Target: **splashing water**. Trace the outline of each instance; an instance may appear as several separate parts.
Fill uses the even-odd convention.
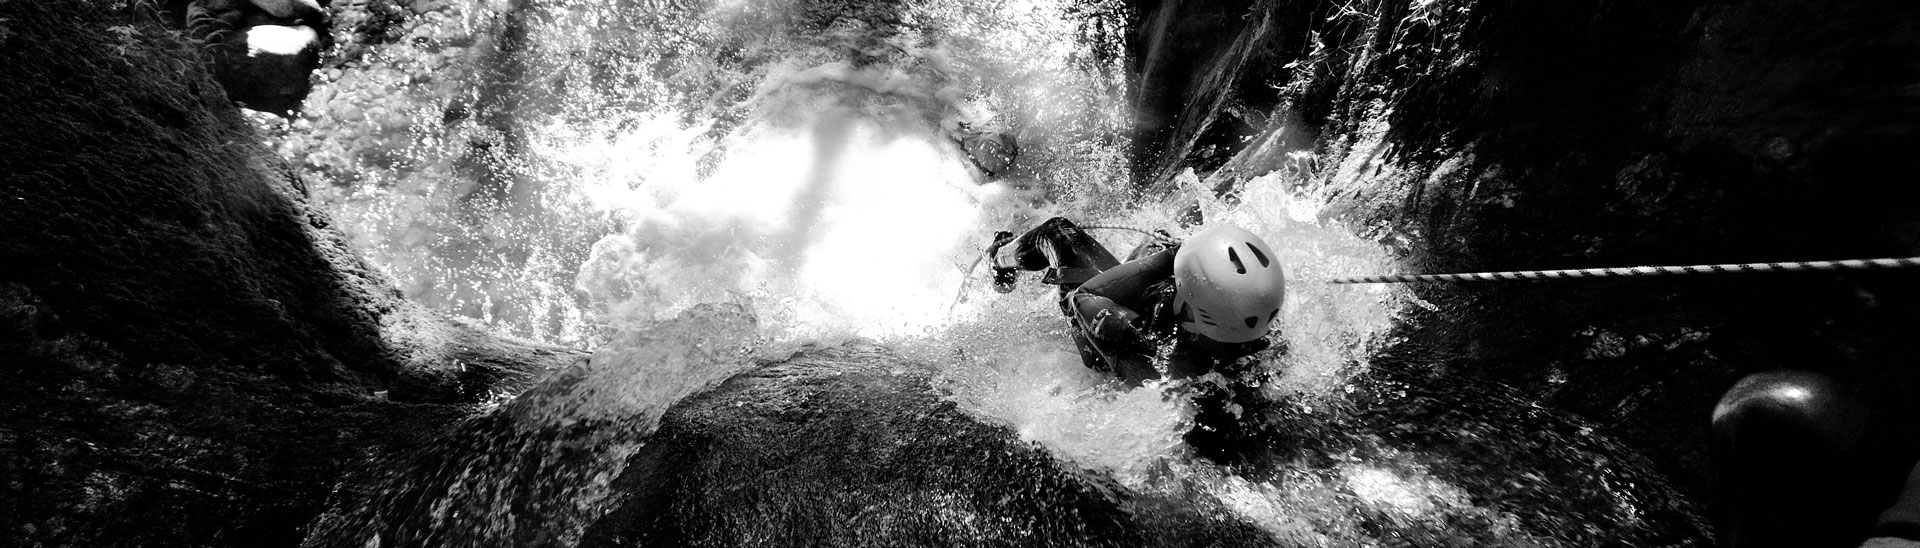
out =
[[[1116,57],[1087,54],[1088,28],[1114,28],[1117,13],[1075,14],[1094,4],[1034,2],[835,3],[477,1],[445,2],[386,31],[395,42],[362,52],[342,70],[328,71],[306,106],[307,117],[280,131],[282,151],[295,157],[349,235],[418,302],[480,319],[517,335],[593,348],[612,330],[731,294],[757,298],[772,332],[844,331],[882,337],[926,331],[944,310],[969,259],[955,258],[985,223],[1018,217],[1022,202],[1056,196],[1124,197],[1118,134],[1125,126]],[[1015,131],[1025,147],[1023,175],[983,186],[954,141],[968,127]]]
[[[1281,477],[1255,481],[1193,457],[1182,437],[1196,425],[1183,383],[1154,383],[1128,391],[1083,366],[1068,338],[1051,287],[1034,284],[997,300],[980,289],[973,297],[989,302],[930,339],[906,345],[916,359],[943,364],[945,388],[971,411],[1014,428],[1025,439],[1041,443],[1065,461],[1108,473],[1131,489],[1213,502],[1282,538],[1308,545],[1334,546],[1371,544],[1379,534],[1358,524],[1376,519],[1445,537],[1449,522],[1467,516],[1488,526],[1475,535],[1456,535],[1460,542],[1523,546],[1554,545],[1523,533],[1512,516],[1477,506],[1461,490],[1418,463],[1433,457],[1375,445],[1377,451],[1401,456],[1385,460],[1355,460],[1331,467],[1294,465]],[[1404,296],[1388,286],[1327,285],[1315,281],[1359,272],[1391,270],[1389,252],[1338,227],[1323,226],[1319,198],[1292,193],[1278,173],[1249,181],[1237,205],[1197,199],[1210,222],[1232,222],[1264,235],[1289,273],[1289,295],[1277,329],[1288,350],[1264,355],[1264,398],[1287,400],[1311,413],[1336,413],[1353,378],[1365,371],[1402,309]],[[1132,212],[1119,223],[1158,226],[1161,207]],[[1190,183],[1182,194],[1169,198],[1166,206],[1191,203],[1205,192]],[[1138,237],[1104,238],[1109,248],[1124,251]]]
[[[443,527],[537,527],[538,519],[586,519],[634,446],[609,439],[555,441],[535,433],[580,422],[620,423],[639,433],[669,405],[740,370],[750,359],[676,358],[706,334],[661,330],[658,323],[712,302],[744,303],[758,327],[729,337],[773,340],[777,348],[850,336],[876,338],[939,370],[938,386],[965,410],[1041,444],[1063,461],[1110,475],[1128,488],[1205,501],[1309,546],[1368,544],[1375,538],[1359,522],[1423,523],[1436,530],[1465,514],[1491,524],[1482,539],[1515,546],[1541,545],[1425,467],[1434,456],[1378,446],[1388,458],[1292,468],[1280,477],[1252,480],[1194,458],[1181,437],[1195,425],[1183,381],[1126,390],[1080,364],[1050,287],[1028,282],[1012,295],[991,294],[974,265],[993,229],[1021,230],[1055,214],[1082,222],[1172,229],[1174,212],[1196,204],[1209,223],[1234,223],[1267,237],[1291,281],[1278,329],[1287,349],[1264,354],[1256,390],[1312,413],[1331,413],[1398,316],[1405,296],[1392,286],[1329,285],[1314,280],[1393,270],[1388,251],[1321,217],[1322,198],[1298,194],[1282,173],[1251,179],[1233,204],[1218,201],[1189,175],[1172,195],[1140,204],[1127,186],[1118,32],[1126,17],[1117,3],[925,0],[885,6],[737,1],[672,5],[524,1],[457,3],[410,20],[402,30],[410,38],[371,53],[364,68],[329,77],[308,107],[310,118],[286,131],[283,150],[303,150],[309,176],[332,182],[318,192],[374,261],[400,279],[410,297],[527,336],[597,348],[594,359],[487,416],[514,431],[482,451],[509,456],[461,468],[459,485],[482,485],[490,478],[567,465],[570,480],[511,493],[449,488],[432,501]],[[953,140],[963,126],[1011,131],[1021,138],[1021,168],[1001,181],[985,182]],[[528,517],[495,515],[525,497],[551,498]],[[549,463],[542,455],[588,446],[589,462]],[[1110,248],[1123,255],[1139,237],[1130,233],[1099,233]],[[466,77],[504,84],[506,91],[463,83]],[[485,38],[524,32],[520,43]]]
[[[628,230],[599,241],[582,270],[581,283],[607,319],[639,321],[729,294],[742,294],[769,305],[761,312],[783,322],[772,329],[780,334],[848,332],[878,337],[916,332],[935,325],[964,273],[953,263],[966,236],[977,229],[983,194],[924,122],[884,113],[870,114],[838,101],[811,107],[784,125],[752,126],[736,134],[727,160],[703,181],[653,188],[651,197],[622,204],[634,221]],[[831,101],[807,90],[786,101]],[[836,83],[862,75],[833,69]],[[809,70],[811,78],[826,77],[828,66]]]

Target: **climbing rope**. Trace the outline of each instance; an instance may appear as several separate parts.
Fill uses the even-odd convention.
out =
[[[1077,225],[1083,229],[1097,229],[1120,230],[1127,230],[1142,233],[1166,243],[1176,243],[1178,240],[1162,233],[1150,231],[1136,227],[1120,225]]]
[[[1666,275],[1758,272],[1780,272],[1899,269],[1920,267],[1920,257],[1826,261],[1718,264],[1675,266],[1648,266],[1616,268],[1490,272],[1372,276],[1334,279],[1327,282],[1336,284],[1379,283],[1495,281],[1653,276]]]

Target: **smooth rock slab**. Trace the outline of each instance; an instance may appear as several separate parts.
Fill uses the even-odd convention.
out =
[[[1279,543],[1245,521],[1185,503],[1129,494],[1108,480],[1065,467],[1039,447],[1020,441],[1010,429],[980,422],[938,396],[928,384],[927,372],[871,346],[816,350],[736,376],[715,389],[679,403],[662,418],[659,429],[614,483],[614,508],[589,529],[583,546],[1260,546]]]

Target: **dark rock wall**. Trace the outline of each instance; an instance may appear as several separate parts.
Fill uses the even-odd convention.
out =
[[[0,544],[12,546],[141,546],[282,545],[296,543],[341,467],[358,456],[449,420],[500,382],[515,381],[559,355],[550,350],[505,343],[423,313],[404,302],[386,279],[361,261],[323,214],[306,206],[300,181],[262,145],[206,71],[207,56],[168,30],[144,4],[4,2],[0,12],[0,196],[0,448]]]
[[[303,192],[281,163],[271,159],[216,86],[208,84],[189,45],[167,39],[164,28],[127,21],[78,19],[91,13],[82,11],[73,19],[48,21],[39,17],[19,21],[5,48],[12,73],[6,82],[7,210],[6,277],[29,287],[71,325],[115,345],[136,346],[154,359],[218,367],[234,362],[261,364],[262,371],[294,379],[341,380],[356,376],[389,377],[397,364],[379,343],[375,320],[400,300],[362,265],[338,274],[318,245],[339,237],[321,232],[328,220],[294,201]]]
[[[1190,160],[1205,164],[1225,160],[1228,155],[1218,154],[1198,142],[1204,139],[1231,141],[1257,132],[1261,128],[1235,127],[1233,116],[1242,112],[1227,105],[1228,101],[1270,102],[1272,94],[1238,89],[1236,83],[1263,81],[1259,76],[1241,77],[1242,68],[1254,49],[1267,44],[1288,42],[1288,38],[1276,36],[1279,15],[1262,1],[1173,1],[1165,2],[1128,2],[1132,27],[1125,40],[1136,129],[1130,154],[1135,159],[1134,178],[1139,183],[1167,181]]]
[[[1401,248],[1407,271],[1438,272],[1912,256],[1920,253],[1920,211],[1907,196],[1920,142],[1920,70],[1920,5],[1883,1],[1385,1],[1277,3],[1270,11],[1319,6],[1326,15],[1305,20],[1308,44],[1274,44],[1247,64],[1291,67],[1286,77],[1268,82],[1282,92],[1268,129],[1217,171],[1195,154],[1182,160],[1228,190],[1278,168],[1296,176],[1284,182],[1334,197],[1338,218]],[[1417,296],[1437,306],[1408,320],[1409,343],[1391,352],[1440,357],[1438,368],[1401,372],[1415,379],[1463,376],[1511,385],[1542,404],[1580,413],[1649,456],[1684,492],[1711,501],[1706,444],[1707,415],[1721,392],[1746,373],[1785,366],[1837,376],[1874,409],[1861,466],[1868,476],[1853,501],[1862,517],[1886,502],[1920,449],[1910,334],[1920,327],[1920,302],[1910,273],[1852,273],[1414,287]],[[1174,141],[1208,139],[1208,129],[1182,130]],[[1186,89],[1191,98],[1222,89]],[[1317,153],[1304,162],[1288,152]]]

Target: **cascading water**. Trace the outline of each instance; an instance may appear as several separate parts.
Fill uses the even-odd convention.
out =
[[[408,296],[516,334],[590,348],[596,354],[430,444],[351,483],[309,540],[310,545],[573,545],[607,505],[609,485],[670,405],[757,364],[776,361],[804,345],[860,337],[880,341],[931,372],[940,393],[980,420],[1007,426],[1069,465],[1112,477],[1122,486],[1233,514],[1294,545],[1373,545],[1389,530],[1418,530],[1449,545],[1555,546],[1575,541],[1542,536],[1432,470],[1441,456],[1367,437],[1309,467],[1304,460],[1255,477],[1196,458],[1181,437],[1194,426],[1188,381],[1123,390],[1078,363],[1050,287],[1031,282],[1008,296],[991,293],[976,260],[993,229],[1023,229],[1055,214],[1090,222],[1177,230],[1174,212],[1196,205],[1208,222],[1234,222],[1267,236],[1293,281],[1280,325],[1286,344],[1240,385],[1302,417],[1337,417],[1407,299],[1389,288],[1316,284],[1312,280],[1393,270],[1386,250],[1322,219],[1314,196],[1299,195],[1283,174],[1254,179],[1232,204],[1217,200],[1190,177],[1171,195],[1140,200],[1127,186],[1118,35],[1126,16],[1115,2],[936,0],[878,3],[473,1],[428,3],[374,46],[315,92],[306,118],[280,131],[282,149],[298,159],[365,253],[399,279]],[[1020,170],[988,183],[953,140],[970,128],[1006,129],[1021,138]],[[1140,237],[1127,231],[1097,234],[1120,254]]]
[[[310,99],[309,116],[288,129],[281,149],[302,161],[326,202],[374,260],[397,277],[411,298],[487,321],[516,335],[592,346],[595,328],[647,319],[723,294],[756,294],[809,302],[790,311],[887,316],[850,318],[866,334],[926,328],[931,318],[906,318],[937,290],[948,301],[963,272],[949,260],[985,226],[1008,225],[1028,201],[1066,195],[1113,204],[1126,200],[1116,139],[1124,127],[1116,60],[1087,52],[1082,37],[1116,14],[1066,17],[1065,6],[1012,3],[776,3],[556,2],[439,3],[386,34],[399,42],[367,49]],[[980,186],[953,141],[960,126],[1019,129],[1030,174],[1010,183]],[[884,262],[889,276],[865,272]]]

